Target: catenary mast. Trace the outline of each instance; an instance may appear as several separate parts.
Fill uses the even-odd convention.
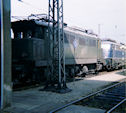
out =
[[[64,46],[64,31],[63,14],[63,0],[49,0],[49,9],[48,16],[49,20],[48,25],[48,45],[49,49],[48,54],[48,82],[47,87],[50,83],[53,87],[55,83],[56,85],[57,83],[57,89],[59,90],[68,88],[66,86],[66,82],[65,67],[65,63]]]

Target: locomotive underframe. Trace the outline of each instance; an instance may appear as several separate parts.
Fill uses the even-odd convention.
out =
[[[13,86],[14,88],[19,86],[23,86],[22,83],[25,85],[27,84],[40,83],[38,84],[44,83],[45,80],[46,82],[46,77],[48,73],[47,70],[47,61],[41,61],[42,66],[41,64],[40,66],[40,61],[31,61],[22,60],[18,61],[13,62],[15,61],[13,61],[12,73],[13,77]],[[75,77],[76,76],[84,76],[89,73],[95,73],[99,70],[95,69],[97,68],[97,64],[96,62],[92,63],[74,64],[76,63],[72,64],[68,64],[68,62],[66,62],[66,75],[68,79],[71,78]],[[39,66],[38,64],[39,62]]]
[[[126,64],[125,64],[123,59],[115,58],[109,58],[105,59],[105,61],[104,68],[109,71],[117,69],[119,69],[125,66]]]

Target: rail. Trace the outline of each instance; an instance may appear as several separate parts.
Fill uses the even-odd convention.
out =
[[[54,113],[61,110],[62,109],[66,108],[67,107],[80,101],[88,99],[88,98],[96,96],[96,95],[104,92],[119,85],[123,83],[125,80],[126,79],[122,80],[118,83],[116,83],[103,89],[88,95],[84,97],[81,97],[81,98],[71,102],[62,106],[51,111],[50,113]]]
[[[112,108],[105,113],[111,113],[113,111],[123,103],[126,101],[126,98],[124,99]]]

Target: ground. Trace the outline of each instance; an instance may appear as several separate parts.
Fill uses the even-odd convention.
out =
[[[82,80],[71,82],[67,84],[68,86],[72,91],[68,93],[62,94],[57,93],[53,92],[41,91],[38,90],[44,87],[41,87],[33,88],[21,91],[17,91],[13,92],[12,99],[12,106],[4,110],[9,113],[48,113],[54,109],[74,100],[78,99],[83,96],[85,96],[91,93],[101,89],[106,86],[114,82],[116,82],[120,80],[125,79],[126,77],[124,74],[119,71],[114,71],[116,72],[110,72],[105,74],[92,77],[88,78],[83,78]],[[89,109],[90,108],[85,108],[85,110]],[[91,110],[95,110],[97,109],[93,109]],[[74,108],[75,110],[75,105]],[[79,112],[82,113],[84,112]],[[65,111],[64,113],[66,113]]]

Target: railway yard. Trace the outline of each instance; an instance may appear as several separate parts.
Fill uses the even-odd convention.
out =
[[[13,92],[12,101],[12,106],[6,109],[4,112],[15,113],[103,113],[110,109],[123,100],[124,102],[116,109],[116,113],[125,113],[125,107],[120,107],[125,105],[126,93],[126,85],[124,82],[126,78],[126,72],[121,70],[117,70],[119,71],[107,72],[103,72],[96,76],[88,77],[73,81],[68,83],[68,86],[72,91],[68,93],[62,94],[57,93],[48,91],[39,91],[44,87],[42,86],[37,87]]]
[[[124,19],[124,12],[122,13],[126,4],[122,7],[124,0],[117,0],[112,2],[112,0],[82,0],[75,2],[76,1],[54,0],[37,0],[37,2],[33,0],[0,0],[0,24],[1,30],[0,34],[1,38],[0,41],[1,45],[0,66],[1,70],[0,79],[0,113],[126,113],[126,31],[126,24],[120,19]],[[42,10],[39,12],[35,9]],[[116,12],[119,15],[115,15],[115,10]],[[68,9],[65,7],[68,5]],[[116,7],[120,5],[121,7]]]

